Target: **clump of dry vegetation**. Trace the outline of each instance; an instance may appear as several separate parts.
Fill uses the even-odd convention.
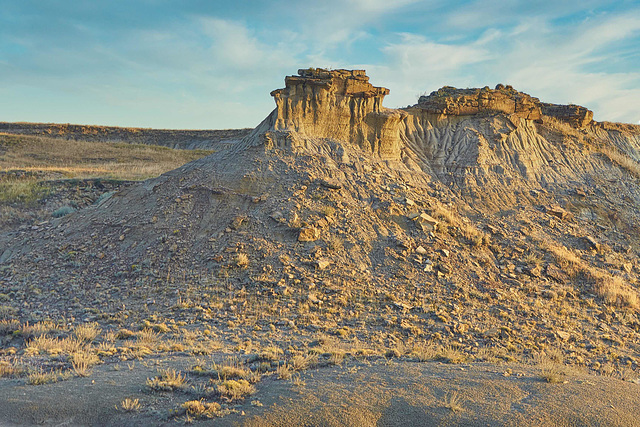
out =
[[[246,380],[242,379],[236,380],[226,380],[216,386],[217,391],[223,400],[231,402],[243,399],[247,396],[252,394],[256,392],[256,388],[250,383]]]
[[[222,415],[223,413],[222,408],[220,404],[216,402],[207,402],[202,400],[193,400],[185,402],[181,406],[185,411],[188,418],[193,417],[197,419],[208,418],[214,418]]]
[[[119,407],[116,404],[116,409],[126,412],[136,412],[140,410],[141,406],[139,399],[137,399],[125,398],[121,403]]]
[[[616,164],[628,172],[636,178],[640,178],[640,163],[639,163],[631,157],[620,152],[618,149],[611,145],[605,145],[600,148],[600,152],[606,156],[612,163]]]
[[[459,412],[464,410],[461,399],[457,392],[452,392],[445,395],[444,406],[453,412]]]
[[[173,391],[181,389],[185,387],[187,382],[186,376],[179,371],[172,369],[159,370],[159,375],[153,378],[147,380],[146,385],[154,391]]]
[[[42,369],[38,369],[28,375],[27,380],[27,384],[32,385],[42,385],[56,382],[67,379],[71,377],[70,373],[59,370],[43,371]]]

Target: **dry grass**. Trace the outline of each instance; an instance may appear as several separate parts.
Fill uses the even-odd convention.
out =
[[[160,375],[152,379],[147,379],[146,385],[155,391],[172,391],[184,388],[187,382],[186,376],[182,374],[174,369],[167,369],[165,370],[159,370]]]
[[[32,385],[40,385],[52,383],[67,379],[71,377],[71,374],[67,372],[62,372],[62,370],[53,371],[46,371],[38,370],[29,374],[27,380],[27,384]]]
[[[5,179],[0,181],[0,202],[10,203],[14,203],[18,202],[24,204],[31,204],[35,202],[48,194],[48,189],[35,178],[29,178],[27,179]]]
[[[86,345],[85,343],[72,337],[61,338],[52,338],[45,335],[41,335],[36,337],[27,343],[25,351],[25,354],[30,355],[40,354],[45,352],[53,356],[60,354],[71,354],[84,352]]]
[[[119,407],[116,404],[116,409],[119,410],[126,412],[136,412],[140,409],[141,405],[140,404],[139,399],[137,399],[125,398],[121,403]]]
[[[87,342],[91,342],[101,333],[101,329],[99,328],[97,323],[93,322],[95,323],[82,324],[75,327],[74,333],[78,340]]]
[[[0,320],[0,335],[6,335],[11,334],[20,329],[20,323],[18,320],[14,319],[9,319],[7,320]]]
[[[202,366],[202,364],[194,366],[191,372],[197,375],[201,375],[210,376],[222,381],[233,379],[244,379],[253,383],[257,382],[260,378],[260,374],[249,369],[241,366],[240,362],[236,359],[229,359],[221,364],[214,364],[210,367]]]
[[[26,368],[24,366],[6,361],[0,361],[0,378],[9,378],[18,377],[22,375],[26,372]]]
[[[468,358],[468,356],[457,348],[450,345],[442,347],[438,353],[437,358],[447,363],[458,364],[466,362]]]
[[[203,418],[213,418],[219,416],[221,412],[221,407],[219,403],[213,402],[206,402],[202,400],[194,400],[185,402],[180,406],[185,410],[188,417]]]
[[[248,267],[249,263],[249,259],[247,255],[243,253],[239,253],[241,254],[237,254],[234,261],[236,266],[240,268],[244,268]]]
[[[542,242],[541,246],[549,252],[550,252],[559,266],[563,268],[563,271],[573,278],[581,271],[587,270],[588,266],[575,253],[563,246],[554,244],[547,242]]]
[[[640,307],[640,302],[637,291],[630,287],[622,278],[618,276],[603,275],[598,278],[594,287],[595,292],[608,304],[614,305],[620,307],[628,307],[636,309]]]
[[[21,335],[28,337],[36,337],[41,336],[60,329],[52,322],[48,321],[44,321],[42,322],[38,322],[32,325],[27,322],[19,329]]]
[[[2,134],[0,138],[0,145],[7,150],[0,159],[0,171],[16,170],[54,172],[61,173],[68,178],[91,178],[102,177],[107,178],[139,180],[157,176],[167,171],[172,170],[186,163],[212,153],[205,150],[178,150],[152,145],[77,141],[28,136],[17,136]],[[35,188],[30,193],[37,193]]]
[[[535,363],[539,366],[541,373],[541,378],[548,383],[564,383],[566,371],[563,363],[564,357],[560,351],[553,349],[544,354],[537,355],[535,358]]]
[[[438,357],[438,347],[431,343],[426,343],[422,345],[416,346],[410,351],[410,355],[416,358],[418,361],[423,362],[434,360]]]
[[[94,354],[87,352],[82,352],[80,353],[74,353],[71,357],[71,362],[74,373],[78,376],[82,377],[86,377],[90,375],[90,368],[96,364],[100,363],[100,359]]]
[[[234,401],[243,399],[247,396],[252,394],[256,392],[256,388],[247,381],[242,379],[237,380],[228,380],[224,381],[216,387],[216,389],[222,399],[229,401]]]
[[[282,380],[286,380],[291,379],[292,376],[294,371],[287,365],[285,364],[281,364],[276,370],[276,375],[278,379]]]
[[[620,307],[627,307],[636,309],[640,307],[640,298],[637,291],[624,281],[624,279],[618,276],[613,276],[609,273],[595,267],[582,260],[580,257],[570,250],[563,246],[550,243],[546,241],[542,241],[539,246],[551,253],[557,263],[563,270],[568,275],[572,278],[576,278],[581,272],[587,278],[591,280],[593,285],[593,291],[608,304]]]
[[[606,156],[611,162],[618,165],[623,169],[627,171],[636,178],[640,178],[640,164],[632,158],[620,152],[619,150],[612,146],[605,146],[600,149],[600,152]]]
[[[463,410],[462,403],[460,398],[457,392],[451,392],[445,396],[445,404],[444,406],[454,412],[459,412]]]
[[[309,354],[305,356],[301,355],[297,355],[292,358],[289,363],[291,367],[295,371],[300,371],[315,367],[318,363],[318,354]]]

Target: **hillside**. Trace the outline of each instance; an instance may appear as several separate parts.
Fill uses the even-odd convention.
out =
[[[30,342],[23,322],[51,321],[47,332],[70,338],[78,326],[94,321],[101,330],[86,350],[104,363],[156,354],[235,355],[235,367],[285,379],[284,369],[302,373],[309,365],[339,365],[344,360],[435,360],[452,363],[512,363],[541,369],[540,377],[552,384],[590,373],[637,380],[640,360],[640,301],[638,297],[640,198],[640,126],[595,122],[586,107],[550,105],[507,86],[477,89],[442,88],[406,109],[387,109],[381,105],[388,89],[372,86],[363,71],[307,69],[285,79],[285,88],[272,91],[277,108],[254,130],[223,149],[154,178],[126,188],[70,215],[0,235],[0,285],[3,290],[4,344],[7,360],[54,369],[69,369],[73,352],[61,349],[53,361],[47,348]],[[216,416],[233,407],[223,392],[203,387],[194,397],[222,403]]]

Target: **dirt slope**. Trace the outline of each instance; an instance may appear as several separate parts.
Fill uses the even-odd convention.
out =
[[[281,345],[294,355],[331,335],[354,352],[404,357],[419,342],[434,342],[453,354],[443,359],[523,361],[554,352],[566,363],[596,373],[633,377],[640,361],[640,331],[638,286],[639,126],[594,123],[581,108],[550,108],[507,87],[466,92],[444,91],[449,98],[433,103],[427,100],[403,111],[382,108],[385,89],[371,86],[362,71],[310,69],[286,80],[286,88],[274,92],[277,108],[252,132],[227,148],[156,178],[128,187],[97,204],[29,230],[20,230],[0,236],[0,283],[4,290],[4,316],[33,321],[49,318],[132,326],[146,322],[179,321],[196,328],[205,327],[226,343],[249,340],[251,346]]]

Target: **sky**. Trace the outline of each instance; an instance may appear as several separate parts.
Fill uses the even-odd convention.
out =
[[[217,129],[255,127],[275,106],[269,91],[284,86],[284,77],[307,67],[365,69],[373,84],[391,89],[383,105],[394,108],[415,104],[419,96],[447,85],[459,87],[493,87],[498,83],[509,84],[546,102],[583,105],[594,111],[594,120],[640,123],[640,0],[525,0],[318,0],[296,1],[274,0],[21,0],[0,0],[0,121],[50,122],[176,129]]]

